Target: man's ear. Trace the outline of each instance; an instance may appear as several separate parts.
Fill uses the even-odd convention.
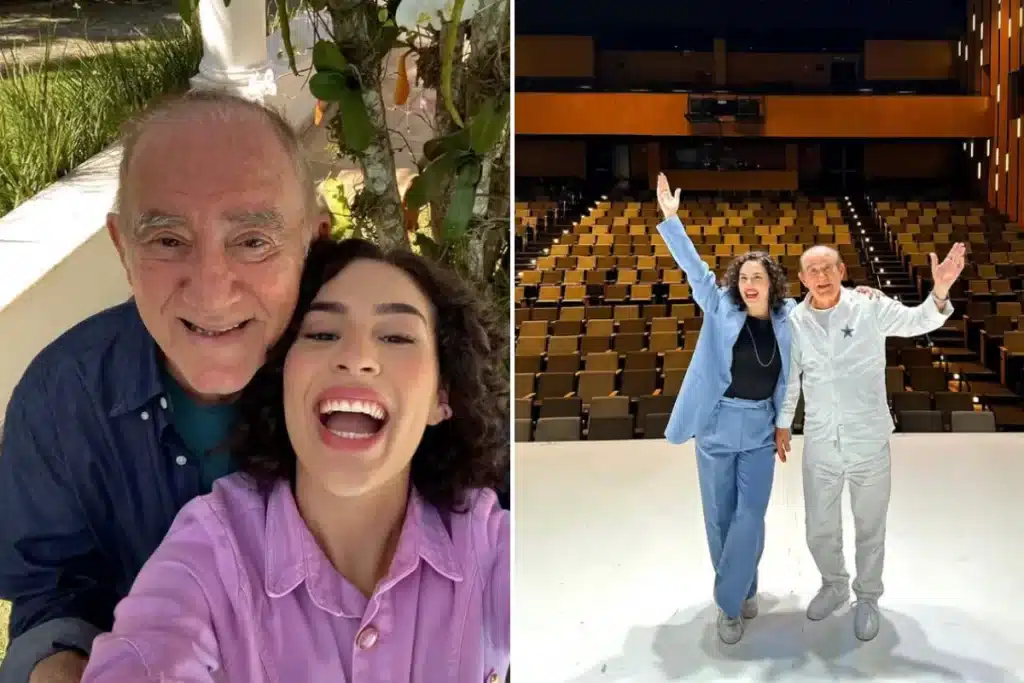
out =
[[[126,247],[126,241],[121,226],[120,218],[119,214],[111,212],[107,214],[106,223],[108,234],[114,246],[117,251],[128,280],[131,285],[131,275],[127,264]]]

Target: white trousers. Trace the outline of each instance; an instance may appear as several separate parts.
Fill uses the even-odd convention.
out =
[[[886,522],[891,490],[891,462],[888,440],[872,442],[848,443],[839,441],[805,442],[803,453],[803,482],[807,544],[825,584],[845,588],[850,584],[843,553],[842,513],[841,504],[844,484],[849,481],[856,542],[856,577],[853,583],[853,590],[858,600],[878,600],[883,592],[882,576],[884,561]]]

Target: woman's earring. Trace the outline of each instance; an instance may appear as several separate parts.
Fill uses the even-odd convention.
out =
[[[442,418],[443,420],[447,420],[451,418],[453,414],[451,407],[447,403],[441,404]]]

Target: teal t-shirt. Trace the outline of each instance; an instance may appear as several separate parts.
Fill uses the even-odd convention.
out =
[[[237,417],[237,407],[232,403],[209,405],[199,404],[170,376],[164,372],[164,382],[167,389],[172,423],[184,442],[186,448],[199,464],[202,492],[209,493],[212,489],[214,481],[235,471],[235,464],[225,444]]]

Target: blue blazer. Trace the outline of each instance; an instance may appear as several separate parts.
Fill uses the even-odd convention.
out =
[[[657,226],[676,262],[686,275],[695,303],[703,310],[704,320],[693,357],[684,378],[681,390],[675,402],[666,431],[666,439],[673,444],[682,444],[699,434],[708,421],[714,408],[724,395],[732,381],[731,371],[734,345],[748,314],[735,304],[725,288],[719,286],[716,277],[698,253],[678,217],[671,217]],[[781,354],[782,368],[772,399],[776,412],[780,411],[783,404],[790,363],[791,330],[788,321],[790,311],[797,305],[792,299],[786,299],[785,304],[772,314],[773,328]]]

